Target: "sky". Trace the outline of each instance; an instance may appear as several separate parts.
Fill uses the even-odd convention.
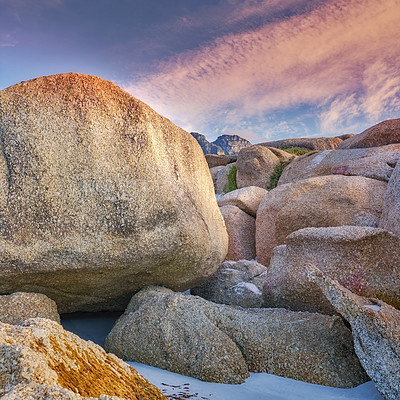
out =
[[[238,134],[254,143],[296,137],[338,136],[347,133],[357,133],[385,119],[400,118],[400,0],[0,0],[0,90],[19,82],[41,76],[66,72],[77,72],[95,75],[114,82],[184,129],[204,134],[211,141],[223,134]]]

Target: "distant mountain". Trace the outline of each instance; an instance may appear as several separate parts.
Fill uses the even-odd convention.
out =
[[[252,145],[249,141],[237,135],[222,135],[217,138],[213,143],[213,144],[218,146],[221,147],[226,155],[231,155],[238,154],[241,149]]]
[[[225,154],[222,148],[212,143],[208,142],[204,135],[194,132],[190,132],[191,135],[197,140],[200,145],[202,149],[204,154],[210,154],[223,155]]]
[[[191,132],[191,134],[198,142],[203,150],[204,154],[231,155],[237,154],[240,150],[245,147],[251,146],[251,143],[247,140],[237,135],[224,135],[220,136],[213,142],[208,142],[204,135],[195,132]]]

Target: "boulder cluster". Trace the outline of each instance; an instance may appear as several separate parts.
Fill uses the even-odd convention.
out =
[[[5,400],[22,399],[165,399],[163,393],[121,360],[137,361],[210,382],[240,384],[253,372],[265,372],[321,385],[350,388],[372,379],[385,400],[400,399],[400,119],[382,122],[357,135],[344,135],[333,138],[297,139],[254,145],[222,135],[214,145],[220,148],[205,156],[196,139],[112,83],[92,76],[72,73],[38,78],[0,91],[0,296],[0,398]],[[126,310],[114,325],[102,348],[61,328],[59,312]],[[225,194],[233,176],[237,189]],[[298,156],[292,147],[307,149]]]

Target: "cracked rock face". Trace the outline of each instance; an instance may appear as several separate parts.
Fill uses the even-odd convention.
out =
[[[113,355],[107,353],[99,346],[89,341],[84,341],[77,336],[63,329],[58,323],[45,319],[38,318],[27,320],[17,326],[0,323],[0,397],[5,400],[28,399],[37,399],[41,398],[77,400],[82,399],[104,400],[108,399],[143,400],[166,400],[160,390],[146,380],[131,367]]]
[[[325,275],[318,269],[309,264],[307,268],[309,272],[309,279],[317,284],[334,307],[351,325],[353,331],[355,351],[367,373],[374,382],[377,388],[386,400],[398,400],[400,396],[400,311],[380,300],[367,298],[356,295]]]
[[[106,349],[127,360],[136,361],[207,381],[225,383],[242,383],[248,376],[250,372],[266,372],[281,376],[323,385],[342,387],[353,387],[365,382],[367,377],[354,353],[351,333],[339,317],[317,314],[293,312],[282,309],[245,309],[210,302],[198,297],[175,293],[168,289],[156,287],[150,287],[144,289],[133,297],[124,315],[117,321],[105,342]]]
[[[189,288],[213,273],[224,259],[227,251],[227,233],[217,205],[208,167],[201,150],[193,137],[114,84],[92,76],[71,73],[43,77],[15,85],[0,92],[0,264],[0,294],[21,291],[44,293],[57,302],[60,312],[124,309],[133,294],[144,286],[157,283],[180,291]]]

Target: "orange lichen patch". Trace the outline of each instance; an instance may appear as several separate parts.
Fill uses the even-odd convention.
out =
[[[86,397],[98,397],[103,394],[110,396],[117,396],[129,400],[166,399],[159,389],[142,377],[131,367],[127,365],[126,367],[117,362],[113,357],[105,353],[101,360],[98,353],[91,350],[79,349],[79,351],[65,342],[60,344],[51,336],[49,337],[52,349],[57,357],[56,361],[48,352],[49,360],[49,365],[57,374],[60,386]]]

